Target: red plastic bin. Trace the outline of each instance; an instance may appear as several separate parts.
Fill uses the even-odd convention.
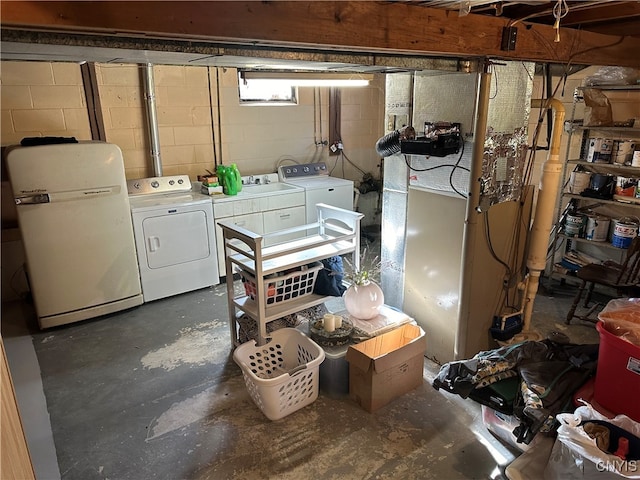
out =
[[[603,407],[616,414],[624,414],[636,421],[640,422],[640,347],[610,333],[601,322],[597,322],[596,327],[600,337],[599,353],[594,392],[594,399]]]

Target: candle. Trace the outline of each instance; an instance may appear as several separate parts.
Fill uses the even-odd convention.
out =
[[[342,326],[342,316],[338,315],[334,315],[334,319],[335,327],[336,329],[340,329]]]
[[[334,315],[330,314],[325,314],[323,317],[323,327],[325,331],[329,332],[333,332],[335,329],[335,319]]]

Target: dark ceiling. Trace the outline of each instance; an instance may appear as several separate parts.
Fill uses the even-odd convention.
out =
[[[499,17],[519,22],[536,23],[551,26],[555,25],[554,8],[557,15],[564,15],[560,20],[560,28],[567,28],[580,29],[603,34],[619,36],[631,36],[640,37],[640,1],[634,1],[592,0],[588,1],[555,1],[551,2],[537,1],[519,2],[471,0],[463,1],[436,0],[430,1],[415,1],[408,0],[412,3],[431,8],[439,8],[458,11],[462,15],[469,13]]]

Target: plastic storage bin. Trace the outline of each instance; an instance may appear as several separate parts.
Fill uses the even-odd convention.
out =
[[[332,395],[345,395],[349,393],[349,365],[346,359],[346,353],[349,347],[349,344],[332,347],[323,347],[325,354],[325,359],[320,366],[320,389],[325,393]]]
[[[325,357],[323,349],[298,329],[284,328],[270,334],[265,345],[258,346],[255,341],[247,342],[237,347],[233,354],[234,361],[241,367],[248,392],[255,403],[269,420],[278,420],[312,403],[317,399],[319,387],[319,367]]]
[[[265,304],[270,305],[285,302],[299,297],[313,293],[315,283],[318,271],[324,267],[320,261],[316,263],[303,269],[277,275],[264,279],[264,292]],[[252,299],[256,299],[257,286],[255,278],[252,274],[244,270],[240,270],[240,275],[245,289],[245,293]]]
[[[624,414],[640,423],[640,347],[610,333],[601,322],[597,322],[596,327],[600,337],[599,353],[594,392],[594,399],[606,409],[616,414]]]

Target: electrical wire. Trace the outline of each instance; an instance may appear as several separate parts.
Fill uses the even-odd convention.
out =
[[[495,90],[494,95],[489,98],[491,100],[496,98],[498,94],[498,79],[497,70],[494,65],[493,71],[493,75],[495,82]]]
[[[490,229],[489,214],[489,209],[484,214],[485,232],[485,236],[487,241],[487,245],[492,256],[496,261],[505,267],[507,275],[511,278],[512,272],[511,266],[504,261],[500,258],[499,258],[494,249],[491,237]]]
[[[457,168],[470,172],[469,168],[457,165],[457,163],[453,164],[440,164],[432,167],[424,168],[416,168],[411,166],[409,159],[408,160],[409,155],[404,155],[405,159],[405,163],[406,163],[410,170],[418,172],[424,172],[446,167]]]
[[[507,25],[507,27],[512,27],[519,23],[535,17],[544,16],[554,13],[555,5],[554,7],[536,12],[515,20],[510,20]],[[591,8],[590,2],[586,1],[581,2],[573,1],[571,7],[574,12],[577,11]]]
[[[342,151],[341,152],[341,153],[335,156],[335,160],[333,165],[329,171],[329,175],[332,175],[334,171],[338,164]],[[344,163],[343,161],[342,170],[342,178],[344,178]]]
[[[450,167],[452,169],[449,175],[449,184],[453,191],[463,198],[467,198],[468,196],[458,190],[453,183],[453,175],[456,169],[460,169],[465,171],[470,172],[469,168],[459,165],[463,157],[464,153],[464,140],[461,140],[461,151],[456,162],[453,164],[448,163],[436,165],[432,167],[422,168],[416,168],[412,166],[409,159],[409,155],[404,155],[405,162],[407,166],[410,170],[418,172],[422,172],[429,171],[441,168]]]
[[[569,10],[566,0],[557,0],[556,4],[553,8],[553,15],[555,19],[554,25],[553,27],[556,31],[556,35],[554,40],[555,44],[560,42],[560,36],[559,32],[560,28],[560,19],[564,18],[568,14]]]
[[[449,183],[451,187],[457,194],[463,198],[467,198],[468,196],[459,191],[453,184],[453,175],[457,168],[459,168],[471,172],[468,168],[459,166],[460,162],[463,157],[464,153],[464,140],[461,140],[461,152],[456,162],[449,175]]]
[[[354,167],[361,173],[364,175],[365,175],[369,172],[366,172],[359,167],[359,166],[349,159],[345,152],[344,153],[344,149],[341,150],[341,155]]]

